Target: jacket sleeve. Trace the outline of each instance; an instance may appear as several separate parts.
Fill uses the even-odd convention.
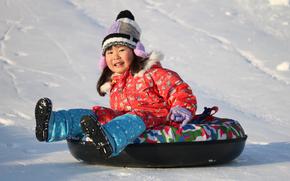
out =
[[[197,107],[197,103],[196,98],[193,94],[191,89],[189,85],[182,80],[179,75],[175,72],[161,67],[156,67],[158,68],[153,68],[148,72],[154,83],[154,85],[158,92],[161,97],[166,100],[170,108],[177,106],[180,106],[185,108],[192,112],[191,113],[194,117]]]

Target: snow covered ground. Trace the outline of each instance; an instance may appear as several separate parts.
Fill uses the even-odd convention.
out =
[[[103,1],[77,0],[0,0],[0,180],[147,180],[288,180],[290,173],[290,55],[290,0],[219,0],[195,0],[181,1],[159,0],[109,0]],[[183,168],[173,169],[155,169],[125,168],[83,164],[77,161],[70,155],[65,142],[49,144],[37,142],[34,136],[34,104],[40,97],[47,96],[53,100],[55,109],[82,107],[89,108],[95,104],[108,106],[108,98],[101,98],[96,93],[95,84],[99,74],[97,67],[101,42],[106,30],[112,23],[118,12],[130,8],[143,31],[142,39],[148,50],[161,50],[166,55],[162,65],[176,71],[190,84],[198,99],[200,113],[204,106],[218,105],[221,109],[217,116],[233,118],[239,120],[249,137],[244,151],[240,157],[230,163],[212,167]]]

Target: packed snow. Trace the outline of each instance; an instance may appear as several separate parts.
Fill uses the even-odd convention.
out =
[[[290,74],[289,66],[290,56],[290,13],[289,0],[219,0],[199,0],[181,1],[159,0],[110,0],[102,1],[80,0],[0,0],[0,7],[0,180],[155,180],[282,180],[288,180],[290,173]],[[246,131],[248,138],[244,151],[236,160],[226,164],[208,167],[160,169],[128,168],[84,164],[74,159],[69,152],[65,141],[56,143],[40,143],[35,139],[34,130],[35,125],[34,108],[36,101],[41,97],[50,97],[53,101],[55,109],[90,108],[94,105],[109,106],[108,99],[98,96],[96,90],[96,82],[100,73],[97,66],[100,55],[101,42],[108,28],[120,10],[130,9],[142,30],[142,39],[148,51],[159,50],[165,54],[165,58],[162,62],[163,66],[178,72],[181,76],[192,88],[198,99],[199,113],[207,106],[217,105],[220,109],[216,116],[232,118],[238,120]]]

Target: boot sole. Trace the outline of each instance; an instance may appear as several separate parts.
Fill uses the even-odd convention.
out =
[[[112,155],[113,151],[112,147],[100,123],[92,116],[84,116],[81,121],[81,126],[84,133],[90,138],[91,138],[99,151],[102,157],[103,157],[106,159],[110,157]]]
[[[35,134],[38,141],[47,141],[48,137],[48,124],[50,117],[50,116],[52,109],[52,104],[49,98],[41,98],[37,103],[35,109],[35,115],[36,123]]]

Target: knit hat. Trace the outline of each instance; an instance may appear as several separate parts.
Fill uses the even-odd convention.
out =
[[[141,30],[139,26],[135,21],[135,19],[132,13],[128,10],[124,10],[119,13],[115,21],[111,27],[109,29],[106,36],[105,37],[102,42],[102,54],[101,58],[99,62],[99,67],[102,71],[107,65],[106,64],[104,53],[105,54],[106,49],[114,45],[123,45],[133,49],[135,54],[136,55],[140,57],[144,58],[148,57],[148,55],[145,51],[145,49],[143,45],[140,41]]]

